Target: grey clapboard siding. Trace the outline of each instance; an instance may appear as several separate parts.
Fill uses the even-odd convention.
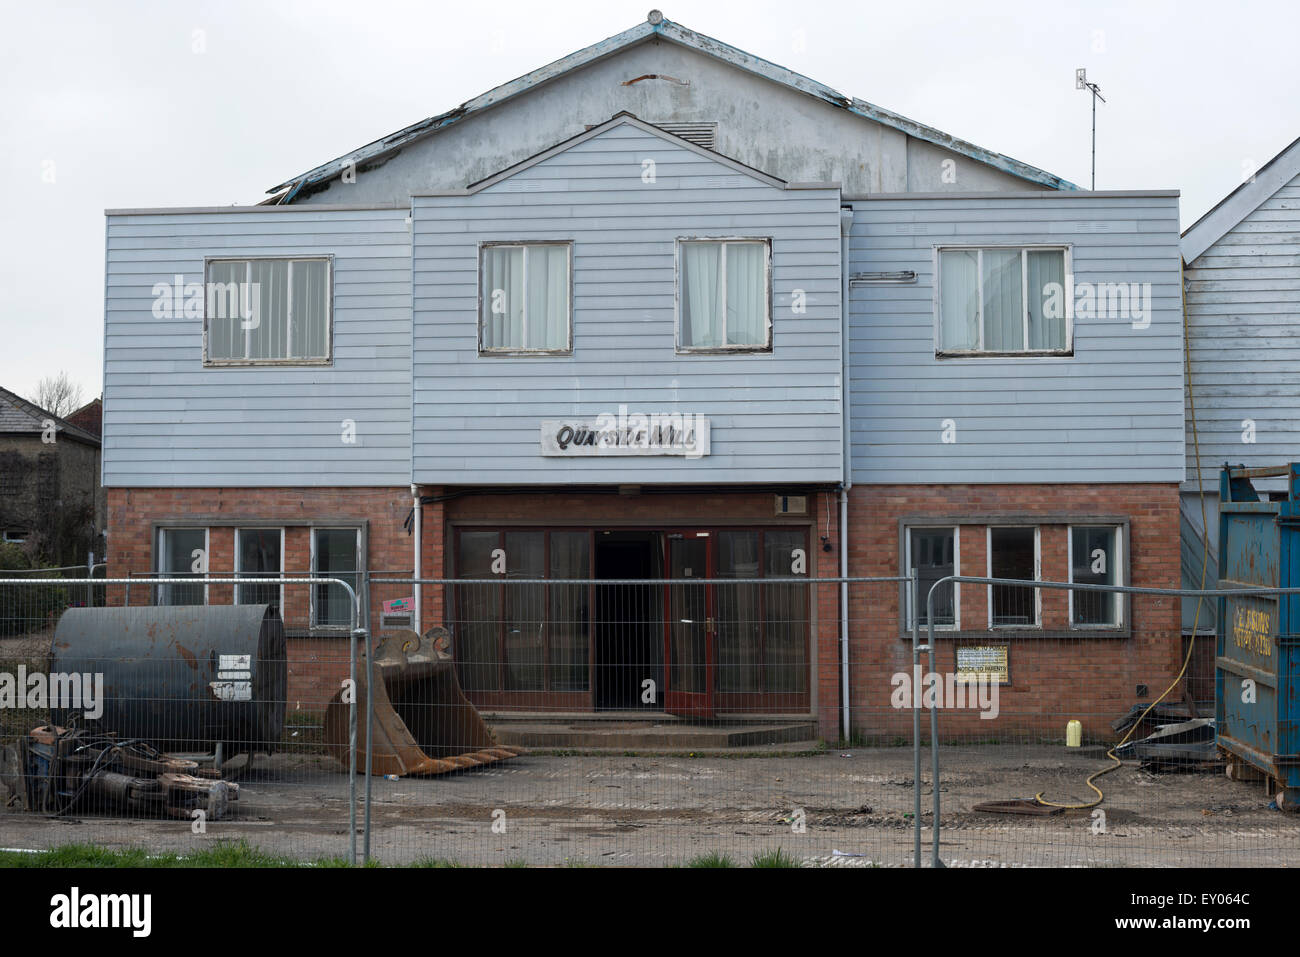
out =
[[[629,122],[610,127],[474,193],[413,198],[414,479],[424,483],[593,483],[804,482],[840,480],[839,190],[832,188],[784,190]],[[678,237],[739,235],[773,239],[773,352],[761,355],[677,355],[675,343],[675,257]],[[570,239],[573,243],[573,353],[567,357],[478,356],[478,242]],[[711,418],[711,455],[696,460],[671,457],[546,458],[540,454],[539,425],[543,419],[618,413],[621,404],[631,413],[699,413]],[[807,293],[807,311],[796,315],[790,306],[795,288]],[[655,183],[641,181],[644,159],[655,160]]]
[[[1300,175],[1278,189],[1186,267],[1190,375],[1205,489],[1217,492],[1219,470],[1225,461],[1252,466],[1278,465],[1300,459],[1300,303]],[[1189,407],[1186,490],[1196,489],[1196,450]],[[1282,482],[1257,481],[1260,488],[1281,489]],[[1254,425],[1254,443],[1242,440],[1249,436],[1247,420]]]
[[[1176,196],[1049,196],[1042,198],[886,198],[854,202],[849,273],[912,270],[918,274],[915,285],[855,285],[850,292],[851,433],[853,480],[860,483],[1179,482],[1183,477],[1183,382],[1179,287],[1178,212]],[[936,358],[934,274],[937,245],[1069,244],[1075,283],[1151,283],[1152,313],[1150,328],[1136,330],[1127,319],[1075,318],[1073,357]],[[956,421],[956,443],[944,444],[940,438],[947,418]]]
[[[109,487],[405,485],[410,475],[410,242],[405,210],[306,209],[265,211],[109,214],[107,228],[103,481]],[[327,367],[203,367],[201,318],[159,319],[152,315],[154,283],[203,281],[204,256],[333,255],[333,364]],[[344,419],[355,421],[356,443],[342,442]]]

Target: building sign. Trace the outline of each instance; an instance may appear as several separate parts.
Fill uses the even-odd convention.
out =
[[[606,413],[591,419],[558,419],[542,420],[540,428],[541,455],[550,457],[635,456],[680,456],[693,459],[708,455],[710,450],[710,426],[707,416],[690,413],[628,414],[626,406],[620,406],[618,415]]]
[[[1008,645],[994,645],[992,646],[960,646],[956,648],[956,680],[961,681],[975,680],[976,675],[991,675],[998,684],[1009,683]]]

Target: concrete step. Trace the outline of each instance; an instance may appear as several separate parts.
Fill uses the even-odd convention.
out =
[[[772,722],[736,722],[697,724],[679,720],[557,720],[537,721],[499,720],[495,718],[487,720],[501,744],[536,749],[587,749],[701,751],[817,742],[816,723],[811,720]]]

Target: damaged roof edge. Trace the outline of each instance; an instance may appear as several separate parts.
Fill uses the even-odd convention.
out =
[[[351,165],[358,165],[396,150],[474,114],[614,54],[655,35],[716,58],[745,71],[780,84],[844,110],[902,132],[910,136],[973,159],[1014,176],[1057,190],[1078,190],[1075,184],[1018,160],[975,145],[862,100],[852,98],[800,74],[665,19],[657,24],[644,22],[497,87],[450,110],[397,131],[268,189],[268,195],[287,190],[278,202],[290,204],[303,188],[334,178]]]

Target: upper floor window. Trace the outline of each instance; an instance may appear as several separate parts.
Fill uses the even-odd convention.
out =
[[[935,352],[940,355],[989,354],[1071,355],[1072,351],[1072,324],[1064,304],[1067,251],[1064,247],[993,247],[985,248],[939,248],[938,253],[938,324]]]
[[[516,354],[520,353],[567,354],[572,350],[571,299],[571,242],[543,242],[539,243],[484,243],[480,251],[480,277],[479,354]]]
[[[711,240],[678,240],[679,291],[678,352],[771,351],[771,305],[770,301],[771,245],[767,239]]]
[[[205,293],[205,363],[212,364],[280,363],[317,364],[329,362],[331,305],[330,262],[328,258],[259,258],[251,259],[213,259],[206,262]]]

